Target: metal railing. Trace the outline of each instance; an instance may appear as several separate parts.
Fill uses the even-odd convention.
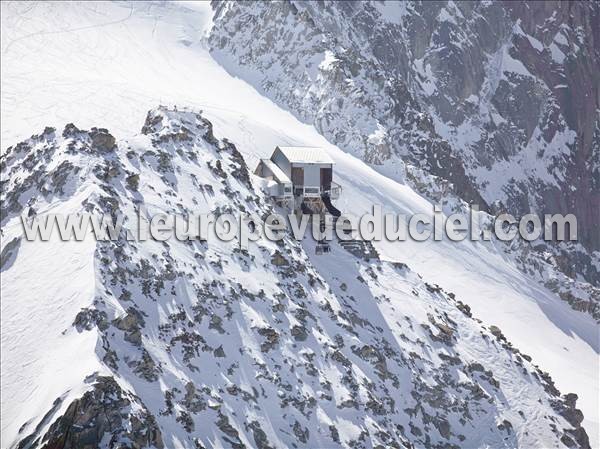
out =
[[[293,190],[294,196],[315,197],[319,197],[322,195],[326,195],[332,198],[338,198],[341,193],[342,188],[338,183],[332,182],[329,189],[325,189],[321,186],[316,186],[294,185]]]
[[[334,182],[331,182],[331,184],[330,189],[324,190],[323,189],[323,194],[328,196],[331,198],[335,199],[339,197],[341,193],[342,189],[342,187],[338,184]]]

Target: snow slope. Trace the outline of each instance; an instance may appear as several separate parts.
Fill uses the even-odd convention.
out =
[[[337,163],[335,177],[344,189],[338,208],[359,214],[375,203],[397,213],[431,212],[430,204],[406,186],[387,179],[327,142],[311,127],[303,124],[259,94],[246,83],[227,74],[210,56],[200,41],[211,14],[201,5],[193,10],[184,5],[106,4],[2,4],[2,150],[46,126],[62,127],[73,120],[79,128],[106,127],[119,139],[139,133],[145,112],[158,104],[181,105],[201,109],[214,125],[215,135],[233,140],[251,168],[260,157],[268,156],[275,144],[325,146]],[[426,280],[458,295],[486,325],[498,325],[509,340],[551,374],[561,391],[578,393],[592,447],[598,447],[598,324],[589,317],[574,310],[518,271],[498,250],[481,244],[436,242],[405,242],[396,244],[378,244],[378,248],[386,259],[404,262]],[[31,281],[32,265],[17,265],[2,276],[2,440],[11,442],[24,417],[39,406],[28,401],[27,409],[19,405],[41,388],[50,388],[58,367],[82,366],[82,371],[92,370],[96,361],[67,350],[57,360],[52,349],[60,345],[60,334],[72,321],[72,317],[61,316],[60,310],[36,298],[42,286],[31,284],[31,296],[24,297],[22,291],[10,291],[20,275]],[[79,259],[70,249],[62,248],[73,259],[61,269],[44,265],[44,257],[36,255],[44,279],[79,271],[89,277],[90,267],[82,264],[91,248],[81,243]],[[73,308],[91,302],[89,286],[72,285]],[[79,334],[78,351],[93,345],[94,334]],[[27,350],[39,337],[40,329],[46,329],[45,345]],[[51,372],[39,386],[38,365]],[[44,411],[59,392],[49,390]],[[23,321],[33,317],[31,326],[23,327]],[[52,364],[44,357],[51,352]],[[71,362],[84,359],[84,365]],[[31,359],[23,355],[32,350]],[[51,288],[44,291],[51,298]],[[22,256],[27,255],[25,244]]]
[[[88,332],[98,340],[93,352],[101,366],[78,364],[79,383],[43,371],[34,373],[35,381],[63,393],[50,409],[50,398],[42,397],[34,409],[23,410],[30,418],[16,429],[14,417],[6,411],[5,445],[23,447],[96,444],[134,441],[134,447],[211,447],[226,443],[233,446],[288,447],[301,443],[307,447],[406,445],[433,447],[460,443],[467,447],[548,447],[560,443],[570,447],[588,447],[587,437],[579,425],[583,416],[575,408],[575,396],[561,396],[549,377],[507,341],[498,328],[483,326],[456,297],[427,282],[404,264],[354,259],[336,243],[326,257],[316,255],[311,239],[300,244],[289,237],[278,243],[261,240],[241,250],[236,242],[132,241],[97,242],[93,256],[67,249],[84,260],[93,260],[93,273],[61,272],[62,285],[40,300],[43,307],[69,296],[70,277],[77,276],[78,284],[93,285],[93,302],[61,308],[63,332],[50,328],[45,342],[50,354],[62,353],[60,336],[70,340]],[[229,141],[215,139],[212,123],[193,111],[162,108],[149,111],[141,134],[117,143],[105,130],[80,130],[69,124],[61,134],[51,128],[7,150],[1,166],[6,182],[2,198],[6,217],[5,236],[10,241],[18,235],[20,211],[26,203],[38,215],[84,208],[91,212],[134,214],[136,205],[144,204],[150,213],[227,212],[261,218],[273,208],[254,183],[243,157]],[[6,272],[17,273],[31,265],[18,247]],[[29,276],[11,280],[11,300],[30,286]],[[9,379],[19,371],[20,350],[7,357]],[[25,243],[31,252],[43,252],[46,242]],[[39,336],[29,330],[29,345],[36,346]]]

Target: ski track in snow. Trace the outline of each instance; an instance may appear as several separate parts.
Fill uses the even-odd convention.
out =
[[[50,125],[61,129],[71,121],[81,128],[106,127],[118,140],[138,133],[148,110],[162,104],[200,108],[214,125],[216,135],[234,141],[251,169],[260,157],[268,156],[276,144],[325,146],[337,163],[334,176],[344,189],[337,207],[358,215],[369,210],[372,204],[382,204],[385,210],[400,213],[431,212],[430,204],[407,187],[379,174],[326,141],[311,126],[305,125],[260,95],[245,82],[228,74],[213,60],[201,41],[204,30],[210,26],[209,3],[158,5],[123,3],[53,4],[2,3],[2,150]],[[599,347],[598,326],[586,315],[573,311],[568,305],[526,277],[486,243],[406,242],[394,244],[385,242],[377,245],[384,258],[404,262],[431,282],[457,294],[484,323],[498,325],[510,341],[550,373],[563,393],[577,392],[592,447],[598,447]],[[2,274],[2,439],[9,442],[24,420],[44,412],[68,385],[76,386],[84,375],[100,368],[93,349],[96,337],[92,331],[70,339],[67,348],[61,332],[68,330],[76,312],[93,300],[93,267],[84,264],[92,259],[93,244],[87,242],[51,247],[24,245],[19,255],[31,261],[28,273],[11,270]],[[14,289],[20,276],[30,280],[32,271],[40,282],[28,285],[27,291]],[[63,261],[59,267],[49,263],[58,253]],[[53,292],[61,282],[61,303]],[[62,279],[72,280],[65,288]]]

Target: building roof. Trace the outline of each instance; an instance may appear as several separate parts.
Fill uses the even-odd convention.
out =
[[[275,179],[280,183],[291,183],[291,181],[287,175],[272,161],[268,159],[261,159],[261,163],[262,163],[272,172]]]
[[[297,147],[285,146],[287,147],[278,146],[278,148],[291,163],[305,163],[328,164],[334,164],[333,160],[323,148],[317,147]]]

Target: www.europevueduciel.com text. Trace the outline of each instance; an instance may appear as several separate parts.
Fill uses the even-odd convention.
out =
[[[509,241],[518,238],[531,241],[541,238],[545,240],[572,241],[577,240],[577,220],[574,215],[548,214],[541,218],[536,214],[526,214],[518,220],[510,214],[497,215],[491,226],[480,229],[477,213],[444,215],[439,206],[435,206],[432,214],[417,213],[412,215],[383,213],[381,206],[374,206],[371,212],[360,217],[343,215],[336,218],[330,215],[290,215],[270,214],[263,219],[247,215],[219,214],[170,214],[162,213],[150,214],[142,206],[132,218],[121,214],[99,214],[93,213],[29,215],[28,211],[21,215],[21,222],[26,240],[31,241],[38,240],[47,241],[56,236],[63,241],[82,241],[90,234],[98,241],[116,240],[143,241],[149,240],[164,241],[174,238],[178,240],[209,240],[215,237],[221,241],[239,241],[240,247],[247,247],[248,243],[264,238],[273,241],[281,240],[289,232],[296,240],[303,240],[308,230],[315,240],[349,240],[357,238],[374,241],[405,241],[448,240],[456,242],[464,240],[490,240],[495,236],[498,240]]]

